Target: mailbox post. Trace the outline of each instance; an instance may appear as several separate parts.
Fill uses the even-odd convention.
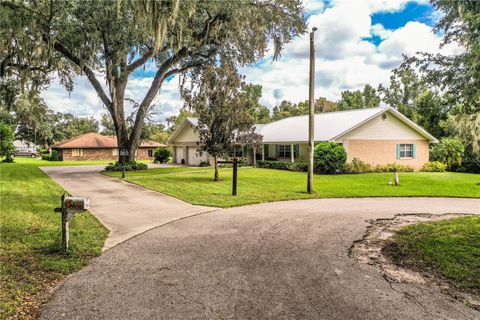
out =
[[[62,229],[62,245],[64,250],[67,251],[69,247],[69,223],[73,216],[77,213],[86,211],[89,207],[89,199],[84,197],[65,196],[64,193],[61,198],[61,207],[53,209],[56,212],[60,212],[62,216],[61,215]]]
[[[218,161],[219,164],[233,164],[233,171],[232,192],[232,196],[236,196],[237,194],[237,185],[238,167],[238,158],[234,157],[236,158],[233,158],[233,161]]]

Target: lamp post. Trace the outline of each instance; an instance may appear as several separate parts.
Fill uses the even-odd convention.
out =
[[[314,87],[315,65],[315,59],[314,38],[314,34],[317,29],[315,26],[310,33],[310,62],[309,85],[309,130],[308,153],[308,163],[307,186],[307,193],[313,193],[313,170],[314,148]]]

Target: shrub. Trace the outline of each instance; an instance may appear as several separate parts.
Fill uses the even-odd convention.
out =
[[[425,163],[421,170],[421,171],[428,172],[442,172],[446,171],[446,169],[447,165],[441,162],[437,161],[431,161],[426,163]]]
[[[363,162],[363,161],[357,158],[353,158],[351,162],[346,164],[344,167],[344,171],[345,173],[354,174],[365,173],[369,173],[374,171],[374,167],[371,164]]]
[[[110,164],[104,168],[107,171],[122,171],[125,166],[125,171],[129,171],[144,170],[148,169],[148,168],[147,164],[142,163],[133,161],[126,163],[124,167],[121,163],[117,162],[113,164]]]
[[[37,153],[38,152],[43,155],[44,154],[49,154],[49,149],[37,149]]]
[[[288,168],[289,166],[289,170],[299,172],[307,172],[308,170],[308,163],[305,161],[296,161],[298,162],[289,163]]]
[[[199,166],[200,167],[205,167],[210,166],[210,164],[208,160],[207,161],[204,160],[200,161]]]
[[[62,161],[62,158],[57,150],[52,150],[51,154],[42,154],[41,156],[42,160],[53,161]]]
[[[344,168],[347,159],[347,155],[342,145],[334,142],[321,142],[315,146],[314,151],[314,167],[315,171],[319,173],[330,174],[340,173]]]
[[[386,172],[412,172],[415,170],[411,167],[406,165],[402,165],[395,163],[391,163],[389,164],[381,165],[377,165],[374,169],[374,171],[379,173]]]
[[[306,172],[308,164],[304,161],[292,162],[294,163],[278,161],[264,160],[259,160],[261,161],[257,161],[257,167],[264,168],[283,170],[297,171],[301,171]]]
[[[285,170],[289,170],[289,166],[288,168],[289,163],[288,162],[276,161],[267,160],[263,161],[258,161],[257,163],[257,167],[273,169]]]
[[[249,165],[247,159],[244,157],[240,157],[242,158],[239,158],[237,163],[238,167],[244,167]]]
[[[172,155],[172,152],[170,148],[168,147],[159,147],[155,149],[154,156],[154,162],[157,163],[164,163],[168,161]]]

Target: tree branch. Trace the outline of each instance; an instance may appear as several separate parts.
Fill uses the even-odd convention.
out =
[[[131,63],[132,64],[127,65],[126,69],[127,73],[131,73],[132,72],[137,68],[141,66],[147,62],[149,58],[153,57],[153,49],[149,49],[143,53],[141,57]]]
[[[135,147],[133,144],[138,142],[145,117],[150,106],[152,102],[159,90],[168,72],[168,70],[180,60],[185,57],[188,51],[186,48],[182,48],[173,56],[163,63],[157,71],[153,81],[148,91],[140,105],[139,105],[135,120],[133,129],[130,136],[130,148]]]
[[[111,109],[111,101],[104,91],[100,83],[91,69],[87,65],[82,65],[80,59],[72,53],[62,44],[58,41],[55,41],[53,45],[54,49],[76,65],[83,71],[101,99],[102,101],[108,109]],[[47,35],[45,33],[42,38],[44,42],[48,44],[49,40]]]

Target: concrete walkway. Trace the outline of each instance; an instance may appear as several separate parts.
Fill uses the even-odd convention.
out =
[[[105,176],[98,173],[106,166],[90,165],[86,166],[57,166],[41,167],[42,170],[73,195],[90,197],[90,211],[111,231],[104,245],[104,251],[134,236],[153,228],[178,219],[204,212],[213,210],[216,208],[191,205],[180,200],[130,184],[115,178]]]
[[[442,293],[440,289],[425,285],[387,282],[375,267],[361,264],[347,255],[354,241],[362,237],[368,225],[368,219],[390,218],[399,213],[480,213],[480,199],[416,198],[365,198],[361,199],[328,199],[276,202],[220,210],[176,221],[152,230],[120,244],[105,253],[84,269],[68,278],[42,312],[41,319],[276,319],[348,320],[392,319],[412,320],[425,319],[480,319],[480,313]]]

